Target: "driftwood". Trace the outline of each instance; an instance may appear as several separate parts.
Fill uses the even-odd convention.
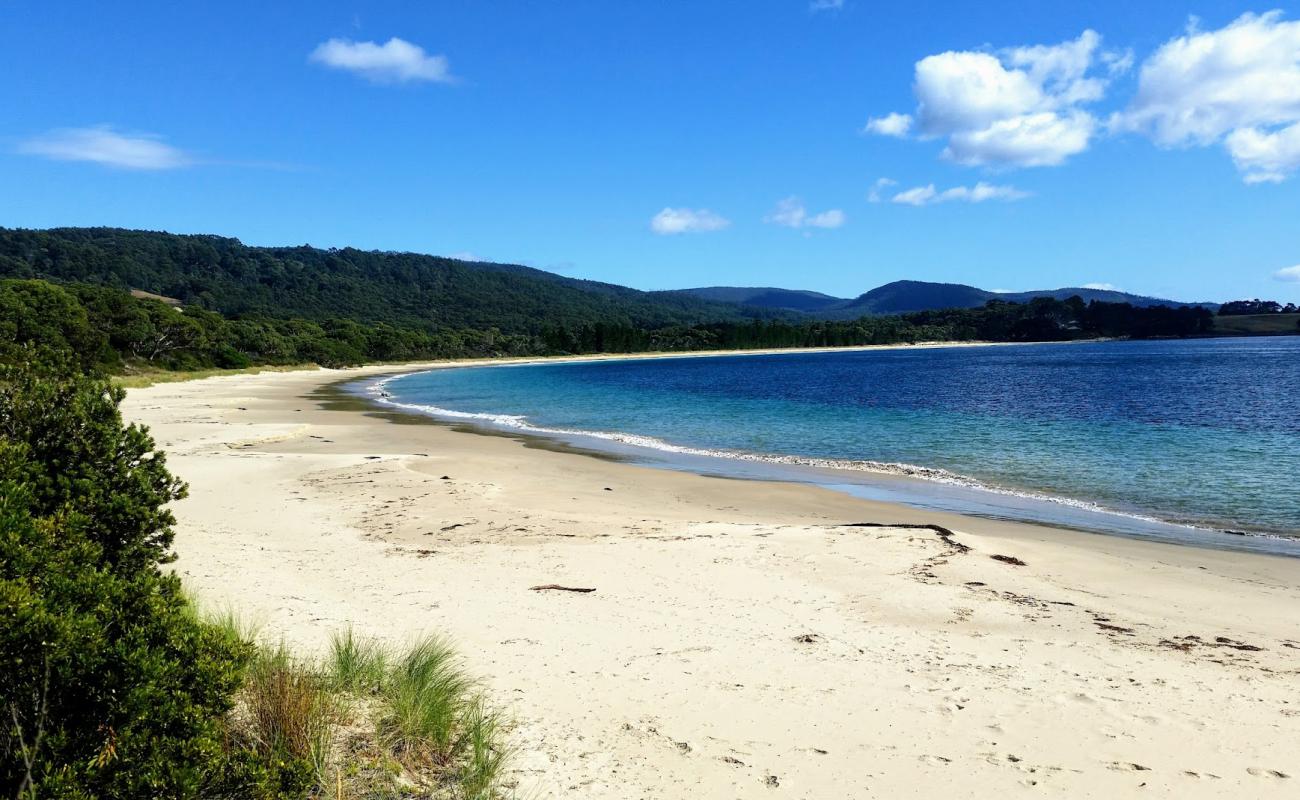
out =
[[[580,593],[590,593],[596,591],[595,588],[573,587],[565,586],[557,584],[547,584],[529,587],[533,591],[553,590]]]

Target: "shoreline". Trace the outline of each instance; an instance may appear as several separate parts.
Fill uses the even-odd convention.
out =
[[[445,424],[394,424],[392,414],[320,407],[322,386],[384,372],[369,369],[240,375],[130,390],[122,410],[129,421],[145,422],[192,494],[176,505],[178,572],[203,600],[241,609],[263,623],[266,635],[315,652],[344,625],[396,644],[433,631],[454,640],[495,704],[512,716],[513,781],[523,796],[642,798],[902,796],[919,792],[969,798],[1044,789],[1067,795],[1203,797],[1282,796],[1295,787],[1292,743],[1300,734],[1300,564],[1292,559],[1148,543],[892,506],[802,484],[716,478],[590,457],[502,436],[468,435]],[[595,587],[585,595],[528,591],[545,583]]]
[[[591,454],[611,455],[661,469],[680,469],[697,474],[726,474],[749,479],[806,482],[858,496],[872,496],[891,481],[905,487],[901,493],[891,488],[884,493],[913,498],[881,501],[918,510],[940,510],[959,515],[1186,546],[1300,558],[1300,536],[1275,531],[1213,526],[1163,518],[1158,512],[1114,509],[1091,500],[1000,486],[945,469],[913,464],[703,449],[629,432],[549,428],[522,417],[486,412],[469,412],[401,401],[384,388],[390,381],[445,368],[483,368],[494,364],[450,362],[445,365],[414,367],[362,378],[340,380],[337,387],[373,405],[397,413],[413,414],[480,433],[532,436],[571,446]],[[951,508],[924,503],[924,493],[944,488],[1005,499],[1004,514],[980,513],[973,509],[981,500]],[[616,356],[574,357],[495,364],[502,367],[623,360]],[[879,349],[878,347],[801,349],[797,353]],[[729,351],[700,352],[701,358],[722,355]],[[640,354],[627,359],[652,358],[655,354]],[[746,475],[743,468],[752,467],[760,472]],[[791,351],[764,351],[755,356]],[[1079,342],[1038,343],[1043,344],[1075,344]],[[944,342],[922,346],[944,347]]]

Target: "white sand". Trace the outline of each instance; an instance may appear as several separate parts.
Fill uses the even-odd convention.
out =
[[[123,412],[149,426],[192,493],[177,506],[179,571],[205,600],[234,603],[265,623],[266,634],[314,650],[344,625],[397,643],[428,631],[449,634],[513,720],[514,772],[521,796],[543,798],[1169,797],[1300,797],[1300,561],[1153,544],[933,513],[859,500],[807,486],[718,479],[632,466],[428,424],[400,424],[349,410],[323,410],[307,395],[325,383],[373,370],[239,375],[130,391]],[[854,521],[937,523],[953,529],[965,554],[929,530],[841,527]],[[543,583],[596,587],[592,594],[528,591]],[[1026,567],[992,561],[991,554],[1016,555]]]

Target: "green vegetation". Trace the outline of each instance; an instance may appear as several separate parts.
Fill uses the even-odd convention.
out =
[[[1223,304],[1218,311],[1219,315],[1224,316],[1253,315],[1290,314],[1300,313],[1300,309],[1293,303],[1282,304],[1276,301],[1267,301],[1258,299],[1233,301]]]
[[[124,391],[103,378],[81,374],[79,359],[50,347],[48,340],[23,343],[0,370],[0,693],[0,793],[19,798],[303,798],[319,796],[424,796],[434,789],[448,797],[498,797],[505,752],[499,726],[448,646],[429,639],[389,663],[382,649],[341,634],[328,663],[318,666],[284,649],[254,643],[255,629],[230,610],[201,614],[165,565],[173,559],[174,518],[165,506],[186,493],[144,429],[123,424],[118,409]],[[59,299],[59,294],[37,289],[33,297]],[[81,329],[46,322],[75,337]]]
[[[225,771],[221,721],[229,711],[251,653],[248,648],[193,620],[176,578],[158,567],[171,558],[172,517],[163,505],[184,495],[184,486],[170,475],[144,430],[122,425],[116,409],[123,392],[100,381],[41,368],[10,367],[0,374],[0,594],[0,693],[6,725],[0,749],[0,783],[9,795],[27,797],[193,797]]]
[[[150,373],[313,363],[330,366],[431,359],[878,344],[944,340],[1037,341],[1105,337],[1203,336],[1213,331],[1209,310],[1042,297],[1017,304],[996,298],[979,307],[833,320],[812,320],[793,311],[750,308],[680,292],[647,292],[573,279],[518,266],[467,262],[406,253],[247,247],[233,239],[105,229],[0,230],[0,286],[0,352],[28,346],[74,352],[84,368]],[[184,304],[179,309],[157,298],[174,298]]]
[[[1275,313],[1218,316],[1214,321],[1214,331],[1218,333],[1240,335],[1300,334],[1300,313],[1290,313],[1281,312]]]
[[[345,318],[367,326],[384,325],[427,332],[496,330],[506,337],[536,333],[541,320],[568,327],[600,323],[650,328],[733,319],[764,313],[683,295],[642,292],[614,285],[573,279],[522,266],[471,262],[418,254],[304,247],[247,247],[235,239],[212,236],[187,236],[106,228],[68,228],[37,231],[0,228],[0,277],[33,278],[147,292],[179,300],[186,307],[215,311],[233,319],[297,318],[321,324]]]
[[[356,638],[351,627],[333,636],[331,643],[327,666],[332,684],[339,690],[356,693],[378,691],[384,682],[390,660],[389,652],[378,642]]]
[[[174,308],[156,300],[134,297],[126,291],[86,285],[58,285],[35,279],[0,280],[0,360],[68,358],[81,370],[125,374],[136,383],[157,381],[164,373],[291,366],[311,363],[333,366],[434,359],[654,351],[685,352],[702,350],[864,345],[946,340],[1051,341],[1101,337],[1143,337],[1205,335],[1213,330],[1213,316],[1202,308],[1135,307],[1127,305],[1041,298],[1022,304],[993,301],[981,308],[919,312],[905,315],[866,317],[850,321],[727,321],[655,328],[598,322],[571,327],[542,318],[536,333],[505,335],[497,331],[431,331],[336,319],[321,323],[300,319],[231,319],[197,307]]]

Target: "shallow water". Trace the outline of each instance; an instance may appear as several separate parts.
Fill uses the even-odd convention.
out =
[[[886,350],[540,364],[447,369],[393,378],[382,389],[395,404],[500,427],[574,437],[614,448],[689,459],[708,458],[712,470],[726,472],[727,466],[836,467],[861,476],[890,473],[923,476],[929,483],[849,480],[906,502],[961,511],[1129,532],[1164,522],[1261,534],[1300,535],[1300,337],[1279,337]]]

